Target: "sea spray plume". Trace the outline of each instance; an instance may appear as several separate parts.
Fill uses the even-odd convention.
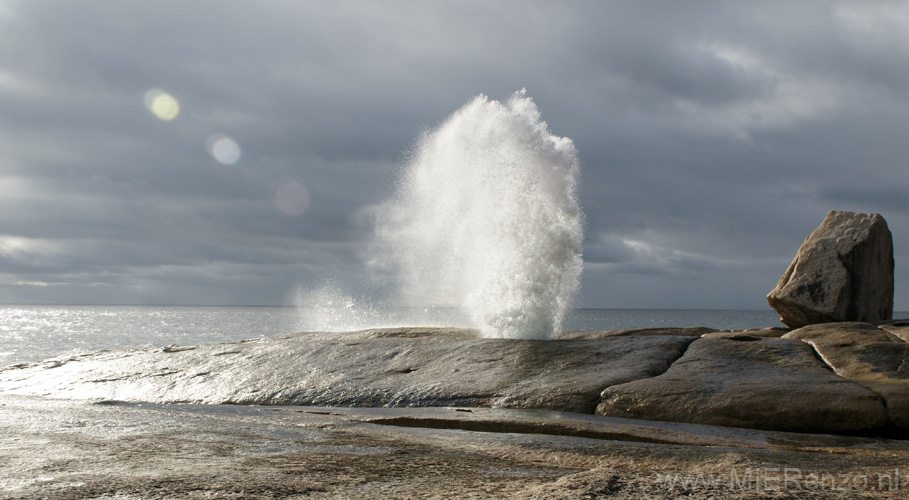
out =
[[[382,313],[381,309],[366,302],[362,299],[346,293],[335,282],[327,280],[313,290],[305,291],[301,288],[296,290],[294,303],[300,310],[300,318],[298,326],[301,331],[347,331],[371,328],[395,326],[389,323],[387,318]]]
[[[450,116],[442,125],[422,137],[400,181],[394,197],[376,211],[376,233],[382,251],[399,277],[401,299],[408,305],[461,305],[486,337],[547,338],[560,327],[578,287],[581,269],[582,219],[575,192],[579,161],[572,140],[552,135],[534,103],[522,89],[503,104],[480,95]]]

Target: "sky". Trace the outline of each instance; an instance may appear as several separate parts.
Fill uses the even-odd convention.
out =
[[[584,267],[577,307],[760,309],[802,242],[832,209],[882,214],[893,232],[896,270],[895,309],[909,308],[909,3],[880,1],[494,1],[367,1],[0,0],[0,303],[282,305],[328,281],[351,294],[380,302],[387,278],[369,270],[370,208],[388,198],[418,138],[480,93],[501,101],[525,87],[553,134],[573,139],[580,158],[579,202],[585,214]]]

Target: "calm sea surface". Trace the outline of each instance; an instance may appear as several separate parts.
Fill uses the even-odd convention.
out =
[[[467,322],[454,310],[389,309],[358,311],[343,309],[318,309],[290,307],[100,306],[31,306],[9,305],[0,307],[0,367],[16,363],[37,361],[65,354],[99,350],[226,342],[305,331],[361,329],[378,326],[466,326]],[[738,329],[773,326],[781,326],[778,315],[771,310],[732,311],[716,310],[661,310],[581,309],[573,311],[562,328],[566,330],[602,330],[639,327],[704,326],[720,329]]]

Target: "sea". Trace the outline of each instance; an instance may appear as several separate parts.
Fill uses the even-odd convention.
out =
[[[0,367],[22,363],[29,363],[60,356],[96,351],[229,342],[301,332],[355,330],[374,327],[415,326],[470,326],[457,309],[372,308],[367,314],[342,308],[326,312],[325,308],[291,307],[176,306],[27,305],[0,305]],[[570,312],[563,325],[563,331],[589,331],[631,328],[702,326],[726,330],[783,326],[774,310],[697,310],[647,309],[576,309]]]

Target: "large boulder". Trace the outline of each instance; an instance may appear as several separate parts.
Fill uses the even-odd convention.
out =
[[[767,297],[768,302],[781,316],[781,321],[791,328],[798,328],[812,324],[846,321],[881,322],[892,318],[894,281],[893,276],[894,265],[891,233],[884,218],[877,214],[861,214],[849,212],[831,211],[820,225],[805,241],[787,270]]]

